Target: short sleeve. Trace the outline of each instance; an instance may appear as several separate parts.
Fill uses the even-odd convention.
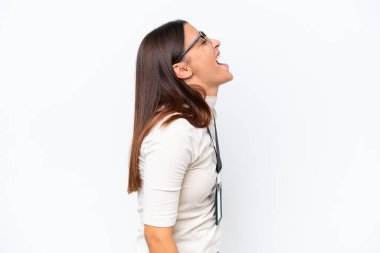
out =
[[[168,125],[161,128],[156,128],[152,135],[146,140],[144,150],[144,181],[142,186],[144,195],[143,223],[154,226],[164,227],[173,226],[176,222],[180,194],[182,182],[187,169],[191,163],[193,155],[192,146],[192,131],[189,123],[186,119],[180,118],[175,120]]]

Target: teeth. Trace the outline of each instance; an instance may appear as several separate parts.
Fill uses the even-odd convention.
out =
[[[218,55],[216,58],[217,63],[220,63],[221,58],[222,60],[221,55]]]
[[[220,54],[216,57],[216,61],[219,62],[220,58]]]

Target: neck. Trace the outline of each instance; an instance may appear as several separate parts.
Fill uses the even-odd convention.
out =
[[[218,92],[219,85],[209,85],[205,84],[198,79],[194,79],[193,77],[185,81],[188,85],[192,85],[190,84],[195,83],[200,86],[206,91],[206,95],[209,96],[217,96]]]
[[[216,88],[210,88],[206,89],[206,95],[209,96],[217,96],[218,92],[218,87],[214,87]]]

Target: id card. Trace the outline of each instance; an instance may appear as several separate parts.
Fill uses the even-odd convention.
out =
[[[219,183],[216,185],[215,196],[215,214],[216,224],[217,226],[220,222],[222,218],[222,187],[221,183]]]

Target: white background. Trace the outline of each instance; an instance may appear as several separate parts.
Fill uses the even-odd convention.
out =
[[[0,5],[0,253],[74,253],[133,252],[138,218],[135,195],[127,195],[128,154],[133,124],[135,58],[140,41],[152,29],[168,21],[179,18],[187,20],[198,29],[221,41],[221,61],[229,63],[234,80],[220,87],[216,107],[218,114],[218,130],[223,166],[223,253],[250,252],[265,253],[380,252],[380,142],[379,97],[380,41],[379,2],[358,0],[280,1],[271,0],[243,1],[108,1],[71,0],[64,1],[38,0],[33,1],[1,0]]]

